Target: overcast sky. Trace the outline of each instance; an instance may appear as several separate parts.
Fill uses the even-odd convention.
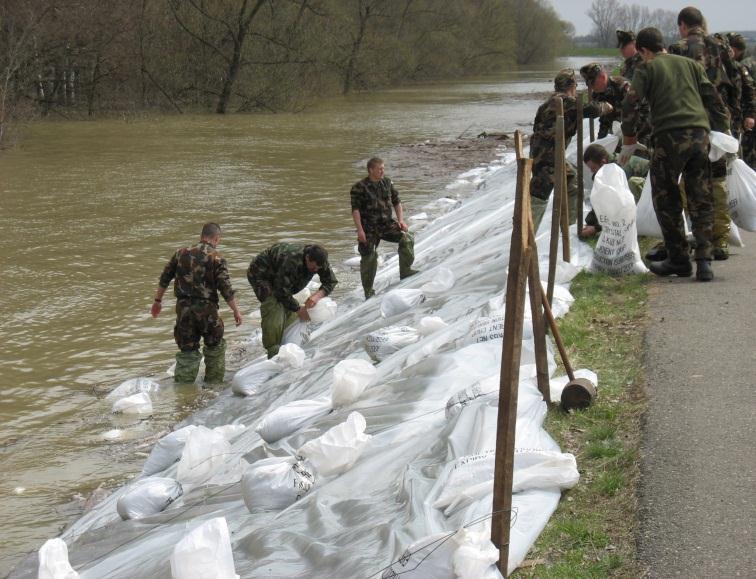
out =
[[[702,11],[712,32],[738,30],[756,30],[756,2],[752,0],[695,0],[689,4],[684,1],[664,0],[656,0],[652,2],[641,0],[630,0],[622,3],[627,4],[636,4],[654,9],[659,8],[676,12],[689,5],[693,5]],[[590,8],[593,0],[550,0],[562,19],[572,22],[575,27],[577,35],[585,35],[591,31],[592,23],[586,13]]]

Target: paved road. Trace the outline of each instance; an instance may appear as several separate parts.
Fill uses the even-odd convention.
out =
[[[686,279],[655,279],[651,287],[650,316],[645,359],[648,383],[649,405],[644,428],[642,474],[640,493],[640,532],[638,543],[641,560],[649,569],[649,577],[704,577],[709,578],[756,577],[756,545],[753,532],[756,521],[756,442],[753,417],[756,410],[756,233],[742,233],[746,248],[732,248],[733,256],[727,262],[714,262],[715,281],[706,284]]]

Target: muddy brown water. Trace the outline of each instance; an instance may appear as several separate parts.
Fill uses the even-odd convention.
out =
[[[148,311],[161,268],[176,248],[196,241],[203,221],[219,222],[225,231],[220,248],[226,257],[246,323],[234,329],[228,308],[221,306],[229,340],[238,355],[231,365],[259,352],[238,347],[256,328],[248,313],[259,307],[244,277],[250,258],[277,240],[322,242],[329,250],[340,280],[335,299],[359,285],[358,276],[340,264],[354,254],[355,237],[349,209],[349,186],[365,174],[364,163],[372,154],[380,154],[401,193],[407,216],[419,212],[425,203],[444,194],[444,187],[459,173],[495,158],[498,143],[473,138],[482,131],[528,130],[541,96],[550,88],[548,80],[564,61],[542,69],[477,80],[428,84],[327,101],[303,113],[218,116],[190,116],[74,122],[47,121],[26,127],[19,145],[0,153],[0,244],[3,248],[0,284],[0,442],[0,575],[78,516],[89,502],[138,473],[153,443],[175,423],[213,398],[213,391],[173,387],[165,372],[174,360],[172,297],[166,297],[163,314],[154,321]],[[150,375],[164,383],[151,418],[139,420],[114,416],[101,395],[128,378]]]

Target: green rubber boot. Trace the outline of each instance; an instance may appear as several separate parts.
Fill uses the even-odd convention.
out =
[[[377,253],[374,249],[369,255],[361,257],[360,268],[361,280],[366,300],[375,294],[373,287],[374,280],[376,275],[378,264],[378,257]]]
[[[720,260],[729,258],[728,245],[731,224],[728,202],[728,193],[726,179],[721,178],[711,180],[714,208],[714,220],[712,236],[712,243],[716,251],[715,258]]]
[[[399,267],[400,275],[400,279],[406,278],[419,272],[411,268],[414,261],[414,235],[409,232],[404,232],[401,239],[398,244]]]
[[[209,384],[215,384],[223,382],[225,375],[225,359],[226,343],[224,339],[221,339],[220,343],[214,346],[209,347],[207,346],[203,347],[203,352],[206,368],[204,381]]]
[[[174,376],[174,381],[178,383],[194,383],[198,373],[202,357],[198,350],[191,350],[189,351],[180,351],[176,353],[176,364]]]
[[[273,357],[278,353],[283,337],[284,332],[287,327],[297,320],[297,314],[288,310],[274,297],[270,295],[261,305],[261,328],[263,333],[262,340],[263,347],[265,348],[269,359]]]

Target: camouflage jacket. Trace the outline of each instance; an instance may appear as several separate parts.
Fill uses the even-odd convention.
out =
[[[168,262],[159,278],[159,285],[164,288],[168,288],[171,280],[175,278],[174,293],[177,299],[203,299],[218,303],[218,290],[227,302],[234,298],[234,294],[225,260],[212,244],[205,242],[201,242],[192,247],[179,249]]]
[[[291,311],[297,311],[301,306],[292,296],[306,287],[314,275],[307,269],[304,259],[304,251],[307,246],[284,243],[278,243],[256,256],[250,264],[247,274],[248,280],[253,287],[261,282],[266,283],[270,286],[273,296],[287,309]],[[320,289],[327,295],[331,293],[338,282],[327,261],[317,272],[321,282]]]
[[[550,155],[552,164],[556,135],[555,131],[557,114],[556,97],[561,97],[563,101],[565,142],[566,147],[577,132],[577,110],[575,97],[560,93],[553,93],[553,95],[538,108],[533,125],[533,134],[531,138],[530,157],[537,161],[546,158]],[[583,118],[595,118],[608,113],[609,109],[607,103],[594,100],[584,105],[583,110]]]
[[[734,110],[730,109],[732,119],[731,123],[733,129],[737,131],[742,130],[742,124],[744,119],[749,117],[753,119],[756,114],[756,86],[748,68],[738,61],[733,62],[738,73],[734,77],[733,90],[735,98],[740,105]]]
[[[624,77],[631,82],[636,68],[643,60],[639,52],[635,52],[637,53],[631,57],[627,58],[623,63],[620,68],[620,76]]]
[[[622,106],[623,100],[630,88],[630,82],[625,78],[621,76],[611,76],[608,80],[607,86],[605,91],[601,93],[593,93],[593,100],[601,102],[607,102],[612,105],[614,110],[610,113],[601,117],[599,123],[599,127],[598,138],[602,138],[612,133],[612,127],[614,121],[622,122]],[[635,124],[636,135],[639,141],[644,142],[651,135],[650,116],[649,108],[647,102],[643,101],[638,106]]]
[[[747,68],[752,78],[756,78],[756,62],[752,56],[746,56],[748,57],[741,58],[738,62],[743,66]]]
[[[370,230],[380,225],[389,223],[393,221],[392,208],[401,202],[399,195],[388,176],[374,183],[368,176],[353,185],[350,192],[352,211],[359,210],[363,229]]]

